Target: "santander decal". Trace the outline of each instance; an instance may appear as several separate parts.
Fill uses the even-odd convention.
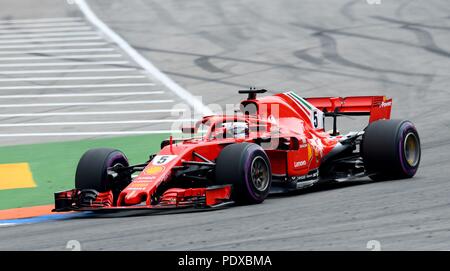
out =
[[[165,181],[170,174],[170,170],[174,163],[178,162],[177,155],[156,155],[152,160],[147,166],[121,193],[120,199],[127,205],[139,204],[146,195],[147,204],[150,204],[150,198],[147,194],[152,194],[156,188],[160,183]]]

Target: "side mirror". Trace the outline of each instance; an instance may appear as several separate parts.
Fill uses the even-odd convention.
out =
[[[198,131],[197,127],[193,126],[182,126],[181,131],[183,132],[181,133],[189,134],[193,134],[197,133],[197,129]]]

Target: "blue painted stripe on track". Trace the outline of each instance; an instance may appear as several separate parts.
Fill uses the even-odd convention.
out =
[[[5,226],[12,225],[10,226],[16,225],[27,224],[40,223],[50,221],[62,220],[81,217],[86,217],[92,214],[92,212],[85,212],[81,213],[61,214],[46,215],[28,218],[14,219],[4,220],[0,220],[0,225]]]

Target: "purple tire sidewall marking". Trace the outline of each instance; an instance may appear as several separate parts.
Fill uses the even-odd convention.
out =
[[[123,154],[119,152],[118,153],[111,157],[108,157],[106,163],[107,167],[105,170],[107,171],[107,168],[112,167],[118,160],[124,159],[127,163],[128,164],[128,160],[126,156]],[[128,166],[129,165],[124,165],[124,166]]]
[[[400,158],[400,163],[404,172],[409,175],[413,176],[417,170],[418,167],[410,167],[410,166],[406,164],[406,159],[404,156],[404,144],[405,136],[409,133],[407,132],[411,130],[416,132],[415,128],[411,123],[407,122],[401,125],[401,137],[399,143],[399,149],[398,147]],[[417,159],[420,159],[420,154],[419,152],[419,158]]]
[[[261,197],[263,195],[260,195],[254,191],[253,187],[251,183],[253,181],[249,180],[251,179],[250,172],[251,174],[251,164],[255,157],[259,157],[263,158],[266,162],[267,166],[268,166],[269,174],[271,174],[270,169],[270,161],[268,164],[267,162],[263,155],[259,155],[255,154],[255,152],[260,151],[264,154],[264,150],[260,149],[258,145],[253,145],[249,147],[249,149],[254,148],[256,148],[245,158],[246,160],[244,166],[245,174],[244,172],[245,177],[245,181],[247,189],[247,190],[252,198],[259,201],[264,200],[264,197],[262,200]],[[269,186],[270,188],[270,182],[269,184],[268,188]]]
[[[117,161],[117,160],[122,158],[126,161],[128,162],[128,160],[123,154],[119,153],[117,153],[117,154],[110,158],[109,156],[107,162],[107,164],[106,162],[108,168],[109,167],[113,166],[115,161]],[[125,164],[124,166],[126,166]]]
[[[261,200],[255,192],[250,182],[251,182],[250,178],[251,164],[252,160],[253,162],[254,152],[253,152],[245,158],[246,160],[244,166],[245,174],[244,172],[245,177],[245,181],[247,189],[247,190],[252,198],[256,200]],[[247,150],[251,149],[254,146],[250,146]]]

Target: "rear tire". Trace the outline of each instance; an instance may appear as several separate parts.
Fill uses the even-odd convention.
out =
[[[259,145],[251,143],[239,143],[226,146],[219,155],[216,161],[215,177],[217,184],[232,184],[232,199],[239,204],[255,204],[263,202],[269,193],[272,179],[270,162],[265,152]]]
[[[108,168],[119,164],[124,167],[130,166],[127,158],[121,151],[110,148],[95,148],[84,153],[79,162],[76,170],[75,183],[75,187],[78,189],[93,189],[99,192],[104,192],[115,189],[115,184],[107,172]]]
[[[363,138],[361,151],[366,171],[372,180],[387,180],[409,178],[413,177],[416,173],[420,163],[421,154],[420,141],[418,133],[415,127],[410,121],[404,120],[380,120],[370,124],[366,129]]]

